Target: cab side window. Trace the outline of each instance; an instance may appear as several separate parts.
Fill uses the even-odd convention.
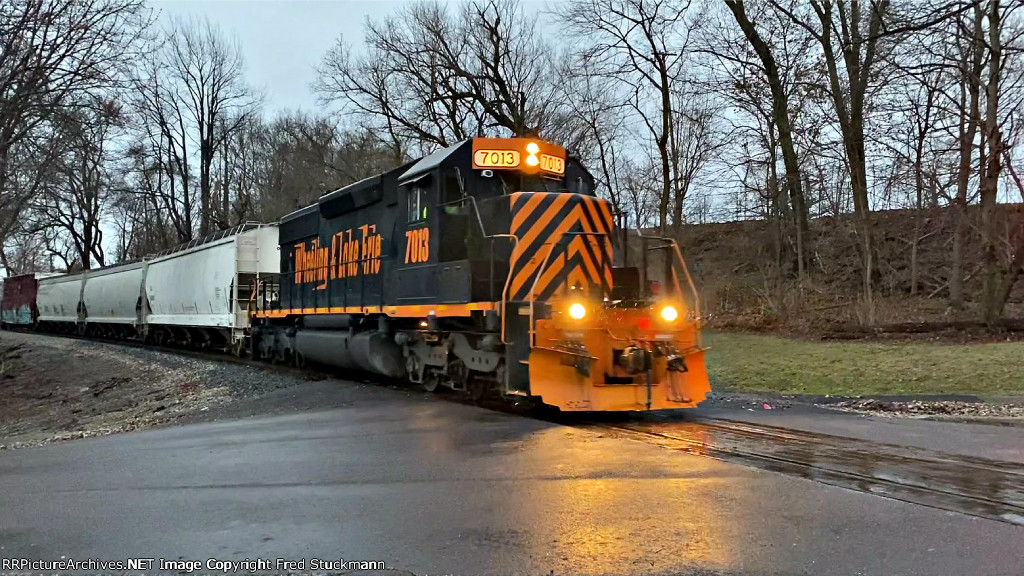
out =
[[[425,221],[428,217],[428,189],[422,186],[416,185],[409,189],[408,198],[408,217],[407,222],[411,223]]]

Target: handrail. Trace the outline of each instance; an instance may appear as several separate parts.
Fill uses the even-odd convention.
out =
[[[694,299],[694,307],[696,311],[695,320],[699,321],[701,317],[700,295],[697,289],[683,257],[677,242],[672,241],[672,246],[681,266]]]
[[[536,343],[535,339],[536,335],[535,328],[535,290],[537,283],[546,267],[549,259],[555,247],[561,239],[564,234],[555,241],[544,244],[549,247],[544,259],[536,274],[529,293],[529,303],[530,307],[529,322],[529,326],[530,344],[532,348]]]
[[[553,253],[554,247],[561,243],[563,238],[567,236],[591,236],[607,238],[608,234],[601,232],[562,232],[558,237],[545,243],[549,248],[544,260],[536,273],[528,295],[530,306],[530,324],[531,346],[535,346],[535,329],[534,331],[535,318],[536,286],[544,272],[548,263],[551,253]]]
[[[472,204],[473,210],[483,238],[487,239],[502,238],[510,238],[513,242],[513,255],[519,244],[519,237],[513,234],[488,234],[484,226],[477,202],[475,197],[471,196],[465,196],[459,199],[435,205],[439,208],[449,205],[461,204],[467,200]],[[502,299],[500,303],[501,327],[501,344],[508,344],[506,333],[506,309],[508,300],[507,296],[513,275],[514,269],[514,263],[510,258],[509,269],[503,288],[502,295]],[[492,250],[491,259],[493,263],[493,248]]]
[[[221,239],[237,235],[247,231],[261,228],[273,225],[254,221],[247,221],[233,227],[210,233],[204,236],[197,237],[188,241],[166,249],[146,255],[141,259],[146,260],[185,251],[198,246],[203,245]]]
[[[694,319],[699,322],[701,318],[700,297],[692,278],[680,249],[676,240],[670,237],[652,236],[643,235],[638,229],[637,234],[641,239],[665,242],[667,245],[661,248],[671,248],[678,261],[687,281],[687,283],[693,298],[693,307]],[[682,287],[676,274],[672,274],[677,293],[681,296],[683,295]]]
[[[503,288],[502,295],[502,299],[500,303],[501,327],[501,344],[508,344],[506,333],[506,310],[508,299],[508,292],[512,280],[514,269],[514,263],[510,258],[509,269]],[[505,237],[513,239],[513,255],[519,244],[519,237],[513,234],[498,234],[493,237]]]

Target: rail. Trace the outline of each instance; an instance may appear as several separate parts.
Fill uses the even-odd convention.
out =
[[[1024,491],[1021,487],[1024,464],[935,451],[735,420],[700,417],[686,421],[595,425],[596,429],[621,433],[624,437],[782,473],[875,495],[1017,525],[1024,525]]]

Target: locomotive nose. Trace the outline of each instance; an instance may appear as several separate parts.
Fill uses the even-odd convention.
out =
[[[694,407],[705,399],[710,389],[704,365],[704,352],[697,340],[698,323],[692,319],[678,318],[669,323],[661,313],[663,306],[628,308],[590,306],[584,319],[576,319],[569,313],[555,313],[536,322],[536,340],[528,358],[531,393],[541,397],[544,402],[570,411],[655,410]]]

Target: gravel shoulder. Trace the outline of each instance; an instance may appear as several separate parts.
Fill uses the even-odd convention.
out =
[[[112,434],[174,423],[214,418],[236,404],[308,383],[312,377],[270,369],[207,360],[144,348],[128,347],[116,344],[6,331],[0,334],[0,449],[32,446],[63,440]]]

